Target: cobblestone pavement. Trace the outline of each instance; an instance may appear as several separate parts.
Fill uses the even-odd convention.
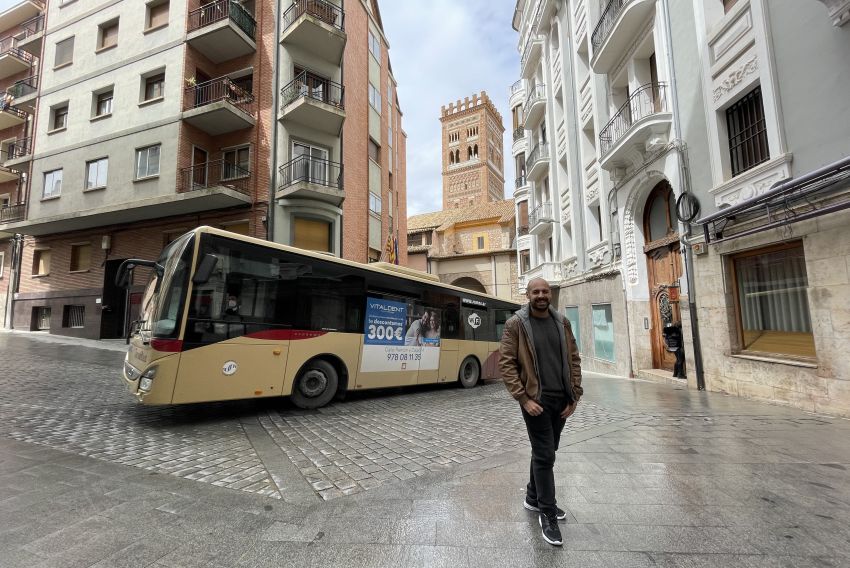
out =
[[[470,390],[438,387],[365,395],[309,413],[270,401],[209,404],[161,408],[141,407],[128,395],[118,377],[122,358],[119,352],[99,353],[94,360],[79,357],[79,349],[48,343],[35,350],[21,337],[0,335],[3,351],[9,353],[0,382],[0,435],[80,455],[281,499],[273,470],[256,451],[242,421],[253,415],[314,490],[325,500],[374,488],[389,480],[408,479],[528,445],[519,409],[499,382]],[[606,410],[590,403],[581,405],[566,430],[572,433],[628,419],[627,413]]]

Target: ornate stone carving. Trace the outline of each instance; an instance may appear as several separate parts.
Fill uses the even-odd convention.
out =
[[[563,267],[562,271],[564,279],[569,279],[579,275],[578,264],[577,260],[574,256],[572,259],[568,259],[563,263]]]
[[[726,93],[730,92],[748,76],[758,70],[758,59],[756,55],[750,56],[750,58],[728,74],[713,90],[713,99],[716,103]]]
[[[634,285],[638,284],[639,278],[637,263],[636,228],[635,211],[639,200],[644,198],[659,180],[665,179],[664,174],[657,170],[650,170],[635,180],[633,188],[628,197],[623,212],[623,235],[622,248],[624,259],[626,277],[629,284]]]
[[[833,21],[833,26],[840,27],[849,22],[850,22],[850,0],[818,0],[826,6]]]
[[[591,268],[598,268],[607,262],[610,258],[610,248],[606,243],[605,246],[601,246],[597,248],[593,249],[588,252],[588,261]]]

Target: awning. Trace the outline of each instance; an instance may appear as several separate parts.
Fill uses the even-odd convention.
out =
[[[845,183],[850,177],[850,155],[838,161],[799,177],[780,181],[764,193],[695,221],[703,226],[706,243],[717,243],[789,225],[793,223],[850,208],[850,192],[840,190],[850,188],[850,184]]]

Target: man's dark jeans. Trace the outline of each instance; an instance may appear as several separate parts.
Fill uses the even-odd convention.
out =
[[[546,514],[554,514],[556,510],[555,486],[553,468],[561,434],[566,422],[560,415],[569,402],[565,397],[554,397],[543,395],[539,402],[544,411],[538,416],[532,416],[522,409],[532,450],[530,470],[530,480],[527,487],[526,498],[532,505],[536,503],[540,511]]]

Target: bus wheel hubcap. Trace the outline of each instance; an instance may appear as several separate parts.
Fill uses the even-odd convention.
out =
[[[315,397],[323,393],[327,387],[328,383],[328,379],[322,372],[315,370],[311,370],[306,373],[303,378],[300,385],[300,389],[303,394],[308,397]]]

